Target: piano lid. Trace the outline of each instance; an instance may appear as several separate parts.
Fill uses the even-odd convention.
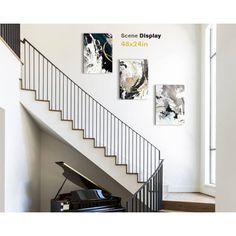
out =
[[[110,192],[105,189],[94,182],[88,178],[65,163],[61,161],[62,162],[56,162],[59,166],[63,168],[64,171],[63,176],[69,180],[73,183],[85,189],[100,189],[110,194]]]

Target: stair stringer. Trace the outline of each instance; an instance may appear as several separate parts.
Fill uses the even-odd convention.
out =
[[[35,101],[35,91],[28,91],[20,90],[20,99],[21,103],[25,108],[30,113],[38,119],[46,126],[55,132],[56,135],[69,144],[77,150],[101,169],[106,172],[109,176],[115,180],[128,190],[128,191],[133,194],[143,185],[137,182],[137,174],[126,174],[126,165],[117,165],[115,162],[116,158],[112,156],[105,156],[104,148],[94,148],[94,139],[84,139],[83,135],[83,131],[79,130],[72,130],[72,121],[61,121],[61,112],[53,111],[49,111],[49,103],[44,101]]]

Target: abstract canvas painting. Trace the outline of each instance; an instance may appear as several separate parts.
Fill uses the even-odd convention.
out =
[[[145,59],[130,59],[128,60],[120,60],[120,98],[123,99],[144,99],[147,97],[148,91],[148,61]]]
[[[83,55],[84,61],[84,73],[90,74],[91,73],[112,73],[112,35],[107,33],[85,33],[84,36],[84,51]]]
[[[185,108],[184,93],[184,85],[156,85],[156,99],[155,97],[156,102],[155,107],[156,105],[156,125],[180,125],[184,123]]]

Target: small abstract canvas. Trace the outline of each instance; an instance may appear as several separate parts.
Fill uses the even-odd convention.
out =
[[[184,123],[185,108],[184,93],[184,85],[156,85],[156,99],[155,97],[156,102],[155,107],[156,105],[156,125],[180,125]]]
[[[85,33],[84,36],[84,43],[83,41],[84,47],[83,59],[84,61],[84,73],[90,74],[91,73],[103,74],[108,73],[112,73],[112,35],[107,33]]]
[[[129,60],[120,60],[120,98],[123,99],[144,99],[147,97],[148,91],[148,61],[145,59],[131,59]]]

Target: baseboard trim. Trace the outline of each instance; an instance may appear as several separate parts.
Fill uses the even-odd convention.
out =
[[[168,192],[200,192],[200,186],[174,186],[168,185]]]

